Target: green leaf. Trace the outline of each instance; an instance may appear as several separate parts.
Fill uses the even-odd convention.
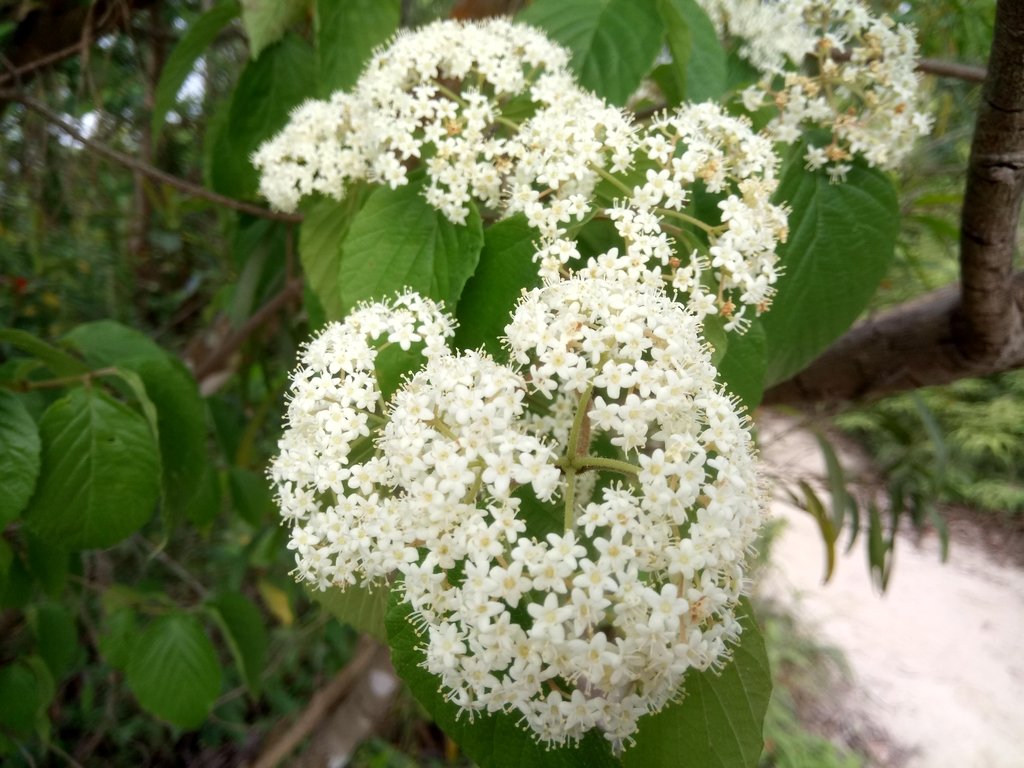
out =
[[[257,695],[260,687],[260,678],[264,668],[269,640],[263,616],[254,603],[240,593],[230,592],[221,595],[210,604],[211,612],[221,629],[245,683],[253,695]]]
[[[169,356],[159,359],[142,361],[136,368],[157,411],[159,427],[159,443],[162,466],[161,483],[166,516],[172,520],[193,516],[192,506],[200,502],[203,475],[211,471],[207,435],[205,408],[194,378],[181,362]]]
[[[687,674],[682,701],[641,719],[635,745],[624,752],[622,762],[624,768],[756,768],[763,748],[762,727],[772,687],[770,671],[763,639],[750,611],[749,604],[745,599],[738,614],[743,630],[739,644],[734,648],[733,658],[721,672],[691,672]]]
[[[25,509],[34,490],[39,473],[41,445],[37,426],[18,396],[0,388],[0,487],[3,491],[0,495],[0,529],[13,520]]]
[[[182,363],[142,333],[112,321],[101,321],[80,325],[64,337],[64,342],[80,352],[92,366],[116,366],[119,370],[118,375],[130,382],[134,374],[140,382],[131,383],[131,389],[145,411],[147,402],[154,406],[162,469],[161,486],[166,515],[173,521],[189,515],[192,505],[198,502],[202,476],[209,470],[205,408],[193,376]]]
[[[394,667],[414,695],[444,732],[459,744],[469,758],[482,768],[596,768],[619,765],[612,755],[607,741],[592,730],[575,748],[566,747],[546,749],[518,724],[518,716],[506,713],[488,714],[477,712],[471,720],[452,703],[446,700],[439,690],[439,680],[422,666],[425,656],[421,648],[425,639],[418,635],[410,622],[410,607],[398,598],[398,591],[394,589],[386,619],[387,635]]]
[[[299,254],[302,265],[308,279],[307,284],[319,301],[328,320],[341,320],[344,314],[339,282],[342,259],[342,246],[354,218],[368,196],[369,189],[365,184],[351,186],[346,192],[346,196],[341,202],[325,198],[315,200],[304,206],[304,218],[299,231]]]
[[[455,345],[462,349],[483,348],[498,360],[508,356],[499,341],[523,290],[532,288],[540,284],[538,266],[533,260],[536,231],[530,227],[522,215],[518,215],[496,223],[485,231],[483,248],[476,271],[466,284],[456,310],[459,325],[455,337]]]
[[[29,614],[30,624],[34,633],[39,654],[46,664],[55,680],[60,680],[70,669],[79,653],[78,634],[74,619],[66,607],[60,603],[46,602],[33,606]]]
[[[25,515],[28,526],[38,536],[60,542],[70,550],[111,546],[140,528],[151,517],[158,496],[160,467],[156,446],[145,420],[133,411],[92,388],[79,388],[46,409],[40,424],[42,443],[42,468],[36,492]]]
[[[162,70],[154,95],[154,103],[151,120],[151,130],[154,144],[157,142],[164,126],[167,114],[176,104],[178,94],[186,79],[193,70],[196,62],[208,49],[221,31],[239,12],[238,0],[227,0],[210,9],[189,26],[167,58]]]
[[[248,63],[235,87],[228,112],[215,134],[209,148],[209,180],[212,187],[219,193],[240,199],[256,197],[259,176],[249,160],[257,148],[284,126],[293,107],[312,95],[315,82],[315,56],[309,45],[295,35],[288,36],[264,50],[258,60]]]
[[[829,481],[829,492],[831,497],[832,519],[837,534],[841,530],[845,520],[855,502],[852,496],[847,489],[845,474],[840,461],[827,437],[822,432],[816,432],[816,437],[825,462]]]
[[[26,657],[0,668],[0,732],[23,737],[31,736],[39,719],[45,717],[45,710],[52,698],[54,691],[54,681],[45,664],[37,657]]]
[[[241,0],[241,14],[243,26],[249,39],[251,58],[256,59],[265,48],[281,39],[291,25],[299,20],[309,7],[309,0]]]
[[[136,642],[125,670],[126,682],[140,703],[147,711],[183,729],[193,729],[202,724],[221,688],[221,670],[214,647],[196,618],[182,613],[171,613],[155,620],[146,629]]]
[[[384,187],[374,190],[353,220],[343,243],[340,270],[340,294],[344,311],[350,311],[359,301],[379,299],[408,287],[425,296],[445,303],[448,308],[454,308],[468,279],[476,269],[483,243],[482,223],[476,208],[471,205],[466,225],[454,225],[420,196],[423,182],[419,180],[394,190]]]
[[[317,46],[318,92],[323,98],[338,90],[349,90],[354,84],[374,49],[384,44],[394,33],[399,26],[401,14],[401,0],[315,0],[315,25]]]
[[[898,202],[891,179],[882,172],[856,163],[843,184],[830,184],[825,174],[805,171],[801,159],[805,149],[798,145],[786,164],[775,199],[791,206],[789,241],[779,249],[782,275],[772,307],[762,318],[767,336],[767,384],[777,383],[797,373],[849,327],[867,306],[887,269],[894,251],[898,227]]]
[[[67,581],[71,557],[69,551],[59,542],[35,536],[29,533],[26,537],[26,547],[25,552],[27,565],[37,583],[42,587],[45,594],[55,599],[60,599]]]
[[[833,575],[836,560],[835,545],[839,534],[839,530],[825,510],[823,504],[814,491],[804,480],[799,480],[798,485],[803,492],[806,511],[813,517],[819,528],[825,548],[826,566],[823,582],[827,583]]]
[[[569,49],[572,54],[571,64],[583,86],[617,105],[624,105],[650,70],[662,45],[663,27],[655,7],[655,0],[535,0],[517,19],[541,28],[553,39]]]
[[[250,470],[234,466],[229,469],[228,477],[231,494],[237,511],[244,520],[254,526],[261,526],[268,520],[273,519],[276,512],[276,508],[271,494],[268,482],[264,477]]]
[[[134,648],[139,636],[137,616],[134,611],[126,607],[119,607],[112,610],[108,608],[108,612],[104,619],[102,631],[99,637],[98,646],[100,652],[107,663],[116,668],[122,670],[126,668],[131,658]]]
[[[195,494],[185,509],[185,517],[189,522],[198,527],[204,527],[209,525],[217,518],[222,506],[221,485],[218,470],[208,462],[196,484]]]
[[[350,625],[361,632],[365,632],[382,641],[386,641],[385,617],[388,610],[389,589],[381,585],[372,591],[366,588],[355,586],[349,586],[343,591],[335,588],[322,591],[311,589],[308,593],[316,602],[338,620]]]
[[[141,377],[135,372],[130,370],[116,368],[111,371],[111,375],[121,380],[127,387],[132,396],[139,405],[154,438],[159,441],[159,424],[156,408],[149,396]]]
[[[87,373],[89,369],[85,364],[63,351],[41,340],[27,332],[11,328],[0,328],[0,342],[6,342],[41,361],[55,374],[59,376],[74,376]]]
[[[718,364],[719,379],[726,385],[729,392],[737,396],[748,411],[753,411],[759,404],[762,398],[764,387],[765,363],[765,333],[759,321],[755,321],[744,335],[740,336],[733,334],[729,341],[724,358]]]
[[[89,365],[95,367],[124,365],[130,368],[134,362],[151,359],[163,359],[168,353],[145,334],[114,321],[105,320],[79,325],[62,337],[62,342],[80,353]]]
[[[719,98],[726,89],[727,73],[727,60],[713,24],[705,12],[695,0],[657,0],[657,9],[666,29],[668,46],[672,56],[671,69],[674,75],[678,90],[686,101],[697,102]]]

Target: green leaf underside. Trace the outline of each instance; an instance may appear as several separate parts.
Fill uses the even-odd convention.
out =
[[[337,619],[384,642],[387,638],[385,619],[388,610],[389,590],[383,586],[379,586],[372,591],[359,586],[349,586],[343,591],[334,588],[323,591],[311,589],[308,593],[317,603]]]
[[[300,259],[310,287],[319,301],[328,320],[340,320],[344,315],[339,280],[342,256],[342,245],[354,218],[366,199],[369,189],[361,184],[347,188],[345,198],[339,202],[328,198],[317,199],[304,206],[304,220],[300,228],[298,244]]]
[[[250,43],[250,55],[255,60],[265,48],[280,39],[291,25],[300,19],[309,4],[309,0],[241,0],[242,7],[241,11],[242,23]]]
[[[703,9],[693,0],[657,0],[657,8],[667,33],[667,43],[673,59],[671,67],[679,91],[688,102],[699,102],[720,97],[726,88],[727,74],[727,61],[713,24]]]
[[[221,31],[239,12],[238,0],[227,0],[212,8],[201,16],[188,28],[169,55],[160,74],[160,78],[155,90],[153,111],[151,119],[151,131],[155,144],[164,126],[166,117],[176,103],[177,95],[186,79],[193,70],[196,62],[207,50]]]
[[[771,676],[763,639],[751,614],[748,601],[742,600],[738,617],[744,629],[739,643],[733,650],[733,658],[721,672],[691,672],[686,675],[683,700],[641,720],[635,745],[624,753],[622,763],[625,768],[756,768],[763,746],[762,728],[771,691]]]
[[[408,685],[413,694],[444,732],[453,739],[480,768],[596,768],[619,765],[612,756],[608,742],[592,731],[574,748],[565,747],[548,750],[517,724],[519,718],[512,714],[476,714],[472,720],[456,706],[446,700],[439,690],[440,681],[421,666],[425,657],[420,647],[426,638],[418,636],[409,621],[410,607],[398,598],[395,589],[388,611],[386,621],[388,640],[392,650],[392,661],[398,674]]]
[[[79,388],[47,408],[40,423],[42,443],[42,467],[36,492],[25,515],[29,528],[40,537],[54,540],[71,550],[112,546],[139,528],[152,516],[159,491],[159,461],[156,446],[146,421],[132,410],[92,388]]]
[[[220,595],[211,605],[212,609],[246,685],[254,695],[258,693],[260,686],[260,677],[263,671],[269,643],[269,639],[262,614],[255,604],[239,592],[231,592]]]
[[[419,180],[393,190],[385,187],[374,190],[353,220],[343,243],[339,274],[341,303],[346,313],[361,301],[382,299],[407,287],[454,309],[466,282],[476,269],[483,243],[483,231],[480,216],[471,203],[466,225],[452,224],[421,197],[423,181]]]
[[[318,76],[318,92],[323,98],[338,90],[349,90],[354,84],[374,49],[384,44],[397,29],[401,15],[401,0],[317,0],[315,6]]]
[[[507,355],[499,341],[523,290],[532,288],[540,284],[538,269],[533,259],[536,231],[529,226],[523,215],[518,215],[496,223],[486,230],[478,267],[463,291],[456,312],[459,324],[455,337],[455,345],[462,349],[473,349],[482,347],[495,358],[502,359]]]
[[[196,618],[180,613],[172,613],[157,619],[150,624],[134,644],[125,672],[128,685],[142,706],[151,713],[181,728],[190,729],[199,726],[206,717],[221,687],[221,670],[214,647]]]
[[[554,40],[568,48],[572,54],[572,65],[584,87],[618,105],[624,105],[650,69],[661,47],[663,33],[662,22],[655,9],[655,0],[537,0],[518,16],[518,20],[540,27]]]
[[[844,184],[830,184],[824,172],[809,173],[803,167],[804,146],[796,146],[787,161],[775,199],[791,206],[789,241],[779,249],[783,271],[772,307],[762,318],[766,333],[767,386],[782,381],[800,371],[856,320],[875,293],[893,255],[898,227],[898,203],[892,182],[886,174],[858,163],[853,166]]]
[[[0,388],[0,486],[3,490],[0,494],[0,529],[13,520],[24,510],[32,495],[40,470],[41,443],[37,426],[18,396]]]
[[[640,720],[635,745],[628,748],[618,760],[612,756],[608,743],[593,730],[576,746],[549,750],[538,744],[530,734],[516,725],[519,718],[513,714],[475,715],[472,722],[440,693],[438,679],[422,668],[424,641],[409,622],[410,608],[398,599],[397,593],[392,597],[386,621],[393,662],[398,673],[435,721],[482,768],[511,768],[515,766],[624,766],[628,768],[755,768],[763,748],[762,728],[771,690],[771,679],[763,639],[751,614],[748,601],[742,600],[738,614],[744,630],[731,660],[719,675],[714,672],[690,672],[686,677],[683,700]]]

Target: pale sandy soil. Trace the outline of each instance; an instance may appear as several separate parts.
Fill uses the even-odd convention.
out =
[[[773,510],[787,525],[772,549],[772,563],[760,587],[794,605],[802,622],[845,654],[853,675],[853,691],[835,704],[846,708],[852,718],[866,718],[886,732],[894,748],[883,762],[908,768],[1024,768],[1024,570],[959,535],[954,537],[949,562],[939,562],[937,536],[900,536],[894,573],[884,597],[872,587],[862,538],[849,555],[840,557],[831,583],[822,585],[824,558],[820,534],[810,516],[780,499]],[[821,475],[820,453],[812,437],[791,431],[789,423],[768,417],[766,426],[760,417],[766,459],[780,477]]]

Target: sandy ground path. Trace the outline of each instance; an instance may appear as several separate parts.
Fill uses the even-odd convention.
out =
[[[854,691],[847,703],[886,730],[893,742],[909,750],[905,768],[1024,768],[1024,569],[996,563],[988,552],[969,541],[953,539],[949,562],[940,563],[937,536],[927,536],[920,543],[907,536],[898,542],[894,572],[885,596],[878,595],[869,576],[862,537],[849,555],[839,557],[832,581],[823,586],[824,552],[819,532],[810,515],[778,500],[773,511],[788,523],[772,549],[772,563],[762,587],[799,606],[797,615],[826,642],[842,649],[852,670]],[[790,430],[790,424],[769,418],[762,430],[766,460],[776,473],[824,474],[814,437]]]

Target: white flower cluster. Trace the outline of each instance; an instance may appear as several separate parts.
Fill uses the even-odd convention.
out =
[[[351,182],[364,179],[396,187],[408,183],[410,166],[421,164],[427,166],[427,200],[457,224],[464,222],[471,198],[499,207],[506,134],[517,126],[502,115],[505,109],[535,109],[545,98],[575,87],[567,69],[568,53],[532,28],[497,19],[478,24],[438,22],[415,31],[402,30],[387,48],[374,55],[351,93],[336,92],[328,101],[309,101],[299,107],[283,131],[258,149],[252,161],[261,172],[260,191],[277,209],[294,210],[302,196],[316,192],[340,199]]]
[[[713,313],[724,316],[726,330],[744,330],[749,321],[747,310],[760,315],[770,303],[778,277],[776,248],[788,235],[786,209],[770,202],[777,185],[776,172],[778,160],[767,137],[754,132],[746,119],[729,116],[715,104],[686,105],[675,112],[657,117],[639,139],[638,156],[646,171],[642,182],[621,191],[629,194],[607,211],[625,245],[623,252],[613,251],[590,259],[581,274],[607,279],[622,273],[640,282],[655,283],[665,278],[676,291],[687,296],[689,308],[701,319]],[[719,222],[705,222],[686,211],[694,187],[725,198],[718,203]],[[685,261],[676,257],[667,230],[693,249]],[[710,273],[716,287],[709,292],[705,273]]]
[[[831,138],[825,143],[811,144],[804,158],[808,170],[824,168],[834,182],[842,180],[851,168],[850,160],[859,155],[870,165],[886,169],[895,168],[909,152],[917,138],[930,132],[932,119],[919,105],[915,31],[884,16],[875,18],[862,0],[798,0],[762,3],[758,0],[702,0],[705,7],[726,33],[741,40],[740,53],[765,74],[760,82],[743,93],[744,106],[752,111],[767,105],[779,111],[766,128],[777,140],[791,144],[815,129],[828,130]]]
[[[293,526],[290,547],[296,551],[297,578],[314,583],[319,589],[356,583],[364,578],[382,577],[393,571],[406,555],[404,538],[388,539],[385,532],[361,529],[357,521],[374,516],[378,499],[370,493],[381,469],[374,457],[375,441],[372,436],[385,419],[384,405],[375,367],[380,351],[391,344],[410,351],[414,344],[428,361],[447,351],[446,341],[454,334],[454,322],[433,302],[414,293],[406,293],[389,302],[364,305],[354,310],[342,323],[331,323],[305,347],[292,377],[291,398],[287,412],[287,428],[279,443],[279,454],[269,469],[284,519]]]
[[[591,261],[589,273],[668,283],[688,297],[699,316],[722,312],[730,330],[744,330],[747,306],[757,315],[768,306],[777,277],[775,245],[785,238],[785,211],[770,203],[778,161],[770,142],[752,131],[748,122],[730,117],[713,104],[687,105],[645,127],[576,84],[566,68],[567,53],[530,28],[497,20],[476,24],[439,22],[413,33],[405,32],[373,59],[351,94],[338,93],[327,102],[308,102],[295,112],[289,125],[255,154],[263,194],[277,207],[292,210],[302,196],[316,192],[340,198],[351,181],[365,179],[395,186],[409,183],[411,169],[422,164],[426,175],[425,199],[453,222],[464,223],[471,203],[480,203],[499,218],[521,213],[539,234],[536,257],[545,281],[567,276],[580,257],[574,237],[578,228],[594,216],[611,217],[623,241],[622,249]],[[694,186],[725,196],[718,221],[701,221],[689,208]],[[647,173],[638,184],[624,182],[639,166]],[[718,283],[709,292],[701,274]],[[681,242],[687,255],[680,259],[675,252]]]
[[[639,718],[677,697],[685,671],[720,665],[740,630],[733,611],[744,584],[744,564],[764,515],[764,499],[745,418],[717,383],[696,317],[658,289],[628,281],[575,278],[534,290],[522,299],[505,334],[513,364],[500,365],[482,353],[444,354],[436,342],[450,329],[425,301],[415,321],[336,326],[309,346],[296,373],[288,425],[272,474],[298,559],[298,575],[323,588],[401,576],[400,587],[425,641],[426,669],[438,676],[448,697],[466,712],[517,712],[540,740],[558,745],[597,728],[618,751],[630,742]],[[373,350],[359,339],[412,340],[412,335],[432,340],[426,365],[392,399],[384,425],[373,429],[378,393],[368,378]],[[396,304],[364,308],[364,316],[407,311],[408,297]],[[360,447],[369,434],[377,439],[369,448]]]

